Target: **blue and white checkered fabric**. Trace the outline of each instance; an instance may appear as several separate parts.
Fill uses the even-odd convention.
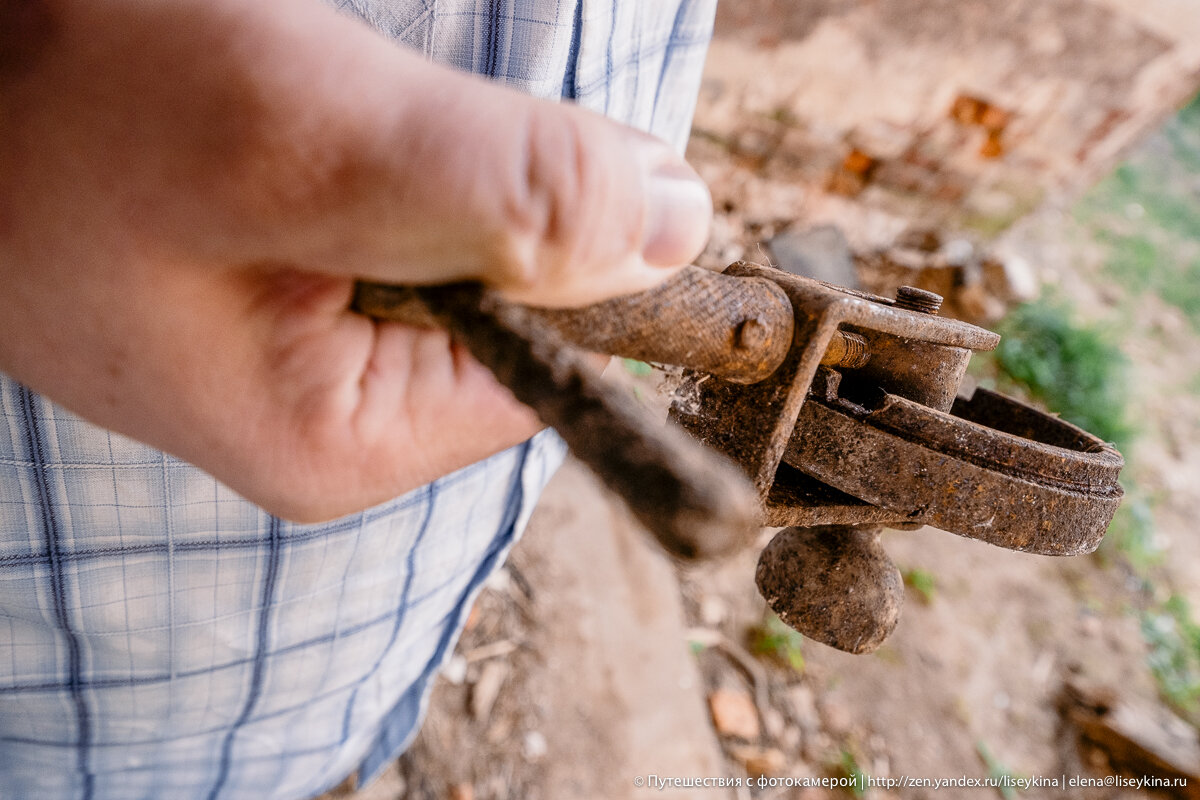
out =
[[[349,13],[353,13],[384,34],[423,51],[433,60],[490,77],[535,96],[552,99],[565,98],[657,135],[683,149],[687,142],[717,0],[626,0],[599,2],[582,0],[328,0]]]
[[[357,767],[367,780],[408,744],[417,729],[433,676],[453,646],[475,594],[520,534],[544,485],[563,457],[562,442],[550,432],[362,514],[320,525],[294,525],[269,516],[187,463],[87,423],[0,374],[0,799],[170,800],[304,798],[328,789]],[[570,98],[682,145],[686,138],[716,0],[631,0],[617,3],[576,0],[344,0],[338,4],[386,34],[448,64],[489,75],[538,96]]]

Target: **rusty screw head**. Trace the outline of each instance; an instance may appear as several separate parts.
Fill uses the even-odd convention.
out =
[[[751,317],[746,319],[737,327],[735,335],[735,344],[738,348],[753,349],[761,346],[769,335],[769,331],[763,321],[756,317]]]
[[[939,311],[943,301],[943,297],[933,292],[910,286],[901,286],[897,291],[895,301],[895,307],[917,312],[936,315]]]

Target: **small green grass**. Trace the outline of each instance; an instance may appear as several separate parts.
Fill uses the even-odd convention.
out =
[[[999,325],[1002,338],[994,356],[996,366],[1010,379],[1067,420],[1114,444],[1123,451],[1132,441],[1134,429],[1128,418],[1126,383],[1127,359],[1115,344],[1110,333],[1097,326],[1079,323],[1071,306],[1049,296],[1019,306]]]
[[[1095,237],[1107,246],[1108,254],[1104,267],[1105,276],[1114,279],[1121,285],[1132,292],[1139,293],[1153,289],[1157,279],[1156,274],[1159,269],[1159,245],[1142,234],[1121,235],[1102,229]]]
[[[1107,256],[1104,267],[1104,276],[1135,295],[1152,292],[1168,305],[1178,308],[1196,330],[1200,330],[1200,258],[1195,252],[1196,242],[1200,242],[1200,228],[1194,233],[1185,234],[1186,239],[1180,239],[1158,232],[1142,230],[1137,233],[1120,234],[1107,230],[1098,232],[1096,239],[1106,246]],[[1193,215],[1200,222],[1200,202],[1196,207],[1180,213]]]
[[[1106,251],[1102,276],[1136,299],[1150,292],[1181,311],[1196,331],[1200,330],[1200,99],[1199,95],[1163,128],[1161,137],[1144,147],[1097,186],[1078,204],[1074,214]],[[1161,566],[1164,556],[1155,539],[1154,499],[1139,489],[1126,467],[1126,497],[1109,530],[1102,553],[1118,555],[1141,584],[1141,630],[1149,650],[1148,663],[1163,699],[1194,721],[1200,720],[1200,631],[1187,600],[1173,593],[1164,603],[1152,599],[1163,594]],[[1061,333],[1043,311],[1028,308],[1013,318],[1009,334],[1020,339],[1022,325],[1045,330],[1033,347],[1017,341],[998,362],[1054,410],[1118,444],[1134,441],[1136,434],[1122,409],[1124,378],[1120,370],[1109,372],[1088,365],[1072,373],[1081,390],[1074,392],[1050,375],[1067,362],[1086,364],[1104,361],[1105,344],[1095,337]],[[1192,391],[1200,387],[1200,373],[1189,380]],[[1123,313],[1133,318],[1133,304],[1126,302]]]
[[[1198,94],[1164,128],[1164,133],[1172,148],[1172,153],[1178,164],[1191,173],[1200,173],[1200,94]]]
[[[1133,481],[1128,479],[1123,482],[1126,489],[1126,495],[1111,524],[1101,545],[1101,554],[1107,557],[1117,553],[1124,558],[1136,574],[1144,575],[1162,563],[1164,555],[1156,540],[1152,501],[1137,486]]]
[[[803,650],[804,636],[786,625],[775,613],[768,613],[760,624],[750,631],[750,649],[755,654],[773,658],[798,673],[803,673],[805,666]]]
[[[865,798],[868,779],[868,774],[862,769],[853,753],[848,749],[842,748],[840,760],[836,766],[836,772],[840,773],[840,777],[849,778],[852,786],[846,787],[848,793],[857,798]]]
[[[996,791],[1006,800],[1015,800],[1019,792],[1017,788],[1010,783],[1017,781],[1020,777],[995,757],[983,741],[976,741],[976,751],[988,771],[988,777],[997,782]]]
[[[1129,423],[1128,398],[1125,390],[1127,362],[1105,332],[1097,327],[1078,323],[1072,309],[1060,301],[1044,298],[1016,309],[1000,326],[1004,336],[991,365],[1004,385],[1025,392],[1068,420],[1112,442],[1127,455],[1138,431]],[[1148,665],[1164,700],[1182,713],[1196,719],[1200,714],[1200,627],[1193,620],[1189,604],[1177,595],[1166,602],[1142,607],[1141,630],[1148,647]],[[1163,556],[1155,540],[1154,499],[1138,487],[1127,467],[1125,479],[1126,498],[1110,526],[1102,554],[1119,557],[1145,588],[1144,596],[1153,598],[1157,569]]]
[[[937,585],[937,579],[933,573],[918,567],[913,567],[902,570],[902,577],[905,585],[916,591],[926,605],[931,604],[936,597]]]
[[[1185,599],[1173,594],[1157,611],[1143,613],[1141,624],[1143,636],[1150,648],[1148,662],[1163,697],[1180,711],[1194,718],[1200,708],[1200,628],[1193,619],[1190,607]]]
[[[641,361],[629,358],[621,359],[623,367],[630,375],[640,378],[652,375],[654,371],[650,365]]]
[[[1107,250],[1103,276],[1136,295],[1148,292],[1156,293],[1165,303],[1178,307],[1196,329],[1200,331],[1200,196],[1195,179],[1200,173],[1200,95],[1164,127],[1158,146],[1143,148],[1095,187],[1075,208],[1075,218],[1092,230],[1095,239]]]

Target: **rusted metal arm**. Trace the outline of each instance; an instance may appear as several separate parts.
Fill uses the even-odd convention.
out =
[[[559,431],[575,456],[588,465],[609,488],[622,497],[632,512],[671,554],[687,559],[711,557],[748,544],[757,528],[760,512],[755,494],[741,471],[726,459],[707,449],[673,426],[665,426],[651,417],[626,393],[603,381],[582,358],[541,322],[539,313],[507,302],[478,284],[469,283],[411,289],[422,306],[526,405],[533,409],[543,422]],[[356,307],[373,307],[360,300]]]
[[[739,278],[688,266],[656,288],[577,309],[551,309],[525,308],[522,313],[529,324],[556,332],[562,341],[586,350],[640,360],[686,367],[740,384],[758,382],[777,370],[792,346],[793,308],[785,292],[773,282],[762,278]],[[355,303],[356,309],[372,317],[419,323],[422,311],[413,305],[409,288],[366,283],[359,283]]]
[[[510,304],[475,284],[417,289],[360,285],[355,307],[371,316],[445,326],[522,401],[552,425],[673,554],[691,557],[715,554],[747,542],[756,523],[790,526],[761,555],[757,578],[761,592],[782,619],[808,635],[846,651],[865,652],[878,646],[895,626],[904,592],[898,574],[878,542],[880,526],[909,527],[926,523],[1000,547],[1065,556],[1094,550],[1123,496],[1117,478],[1123,460],[1111,446],[1048,414],[982,390],[969,398],[957,397],[971,352],[995,348],[999,336],[981,328],[937,316],[941,297],[906,286],[892,299],[854,292],[757,265],[736,263],[721,275],[687,268],[657,289],[574,310],[529,309]],[[647,415],[628,395],[600,381],[563,340],[587,349],[689,368],[671,418],[711,450],[707,451]]]

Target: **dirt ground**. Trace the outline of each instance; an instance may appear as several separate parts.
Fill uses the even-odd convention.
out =
[[[529,535],[485,593],[437,689],[426,725],[411,751],[377,783],[354,796],[362,800],[406,797],[463,800],[677,797],[726,798],[867,798],[1003,797],[1120,800],[1148,795],[1121,787],[1064,788],[1060,782],[1079,776],[1099,781],[1111,773],[1108,755],[1081,742],[1061,707],[1066,684],[1115,689],[1123,700],[1166,712],[1149,668],[1137,610],[1155,599],[1127,568],[1096,556],[1056,559],[1009,552],[931,529],[886,533],[883,544],[901,569],[931,577],[927,593],[911,587],[894,637],[872,656],[850,656],[807,640],[794,646],[795,665],[754,652],[753,634],[766,614],[752,582],[757,552],[679,572],[639,537],[636,528],[578,466],[569,466],[549,488]],[[1131,358],[1134,407],[1145,423],[1138,454],[1138,482],[1157,497],[1157,545],[1168,554],[1158,573],[1158,591],[1174,591],[1200,608],[1200,457],[1200,401],[1192,387],[1200,369],[1200,337],[1177,310],[1148,294],[1128,317],[1122,347]],[[769,166],[782,140],[762,140],[762,122],[721,116],[703,104],[719,99],[708,91],[698,115],[709,126],[698,132],[688,153],[712,187],[718,214],[705,262],[716,267],[738,258],[766,261],[763,243],[780,231],[829,218],[846,226],[852,244],[895,236],[897,220],[818,193],[802,182],[783,180]],[[1085,316],[1106,320],[1125,298],[1101,276],[1101,254],[1067,214],[1049,205],[989,245],[1034,266],[1031,275],[1074,300]],[[865,789],[780,788],[659,790],[634,783],[647,777],[756,777],[980,778],[985,776],[1058,780],[1061,785],[1015,790],[913,787]],[[709,705],[715,692],[735,699],[733,712],[714,726]],[[736,51],[718,47],[708,69],[717,74]],[[729,152],[730,141],[754,144],[757,156]],[[1198,796],[1193,786],[1166,796]],[[720,103],[738,88],[722,84]]]

